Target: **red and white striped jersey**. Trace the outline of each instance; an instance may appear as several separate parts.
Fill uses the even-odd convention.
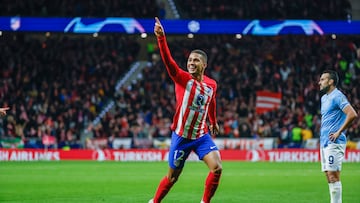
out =
[[[188,139],[196,139],[208,133],[208,127],[206,123],[207,115],[211,124],[216,124],[216,100],[215,98],[217,86],[216,81],[204,75],[203,81],[201,82],[196,81],[189,73],[181,69],[176,63],[172,57],[168,48],[165,37],[159,37],[158,41],[161,55],[169,75],[175,84],[176,110],[171,128],[178,135]]]

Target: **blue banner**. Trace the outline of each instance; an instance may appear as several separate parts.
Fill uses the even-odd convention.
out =
[[[360,21],[327,21],[305,20],[161,20],[167,34],[186,34],[190,33],[199,34],[233,34],[256,35],[266,35],[270,36],[286,34],[318,35],[329,34],[360,34]],[[23,17],[0,17],[0,31],[29,32],[53,32],[76,33],[125,33],[129,34],[144,33],[153,33],[154,20],[152,19],[118,18],[119,17],[97,18],[83,18],[79,17],[71,18],[45,18]]]

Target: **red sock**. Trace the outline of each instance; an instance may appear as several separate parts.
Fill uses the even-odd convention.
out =
[[[208,176],[205,183],[205,188],[203,198],[202,200],[206,203],[210,203],[210,201],[216,190],[219,184],[220,176],[221,178],[221,173],[215,173],[209,172]]]
[[[161,201],[166,195],[169,191],[173,185],[173,183],[169,182],[168,178],[165,176],[160,182],[155,195],[154,200],[153,198],[154,203],[160,203]]]

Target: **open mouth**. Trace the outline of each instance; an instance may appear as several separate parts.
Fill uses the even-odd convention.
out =
[[[192,72],[196,70],[196,67],[189,67],[188,70]]]

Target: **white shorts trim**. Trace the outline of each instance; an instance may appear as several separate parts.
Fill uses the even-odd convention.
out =
[[[345,154],[346,144],[330,144],[326,147],[322,148],[320,148],[321,168],[323,172],[326,171],[341,171],[342,165],[342,163],[344,159]]]

